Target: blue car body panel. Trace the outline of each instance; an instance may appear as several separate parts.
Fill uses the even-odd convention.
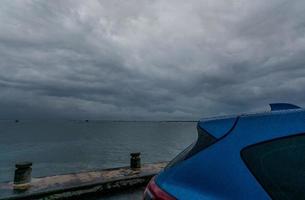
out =
[[[234,116],[231,117],[215,118],[208,119],[204,119],[199,121],[197,126],[202,129],[209,133],[211,135],[218,139],[222,137],[228,133],[234,126],[238,119],[238,117]]]
[[[292,110],[275,109],[275,111],[257,114],[242,115],[230,118],[220,118],[219,124],[215,118],[213,123],[211,120],[203,120],[198,123],[198,127],[203,129],[220,139],[214,144],[199,152],[193,156],[172,167],[161,172],[156,179],[156,183],[163,189],[173,196],[180,200],[199,199],[238,199],[270,199],[267,193],[251,173],[243,161],[240,155],[241,150],[250,145],[273,139],[305,132],[305,110],[296,108],[288,108]],[[216,124],[224,126],[220,129]],[[229,134],[225,135],[228,131],[231,130]]]

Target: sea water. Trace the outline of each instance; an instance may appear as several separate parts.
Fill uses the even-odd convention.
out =
[[[164,161],[168,161],[193,142],[197,138],[196,122],[128,122],[94,121],[17,121],[6,121],[0,121],[0,182],[9,181],[13,180],[14,170],[14,163],[22,161],[29,161],[33,162],[33,169],[32,176],[37,177],[68,173],[96,169],[117,167],[129,165],[130,152],[141,152],[142,162],[145,163]],[[140,190],[129,193],[120,194],[115,198],[110,196],[102,199],[134,199],[136,195],[140,197]]]

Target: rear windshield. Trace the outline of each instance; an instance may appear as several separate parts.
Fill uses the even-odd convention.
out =
[[[242,150],[241,155],[244,161],[252,173],[272,198],[276,200],[305,199],[305,134],[299,134],[301,135],[292,136],[262,143],[248,147]]]
[[[201,151],[213,144],[217,141],[216,138],[211,135],[207,132],[198,127],[197,126],[198,136],[197,141],[190,145],[170,162],[165,169],[168,169],[176,165],[182,161],[187,159],[191,157],[200,151]]]

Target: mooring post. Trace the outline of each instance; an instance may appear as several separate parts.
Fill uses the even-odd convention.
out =
[[[32,167],[31,169],[32,163],[33,162],[20,162],[15,165],[16,169],[15,168],[14,185],[14,189],[17,190],[26,190],[30,188],[31,177]]]
[[[131,156],[130,163],[130,168],[133,169],[137,169],[141,168],[141,161],[140,154],[142,153],[138,152],[136,153],[131,153],[130,156]]]

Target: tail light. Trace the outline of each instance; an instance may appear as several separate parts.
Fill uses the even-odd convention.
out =
[[[175,198],[174,198],[160,188],[155,182],[154,177],[153,177],[147,186],[144,193],[143,200],[175,200]]]

